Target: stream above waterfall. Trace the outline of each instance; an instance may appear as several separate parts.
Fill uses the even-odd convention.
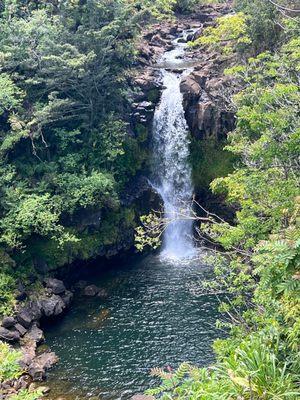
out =
[[[212,275],[211,269],[199,260],[191,262],[164,262],[157,254],[142,258],[134,257],[126,263],[109,269],[97,277],[93,276],[91,282],[106,290],[109,295],[106,300],[76,296],[71,309],[63,319],[50,326],[46,331],[46,343],[60,357],[60,362],[49,374],[49,384],[51,388],[51,400],[61,396],[65,399],[80,400],[89,398],[93,396],[97,399],[127,399],[134,394],[141,393],[149,387],[158,383],[149,373],[152,367],[167,367],[176,368],[184,360],[200,366],[209,365],[213,360],[212,341],[221,335],[214,326],[218,316],[218,300],[213,296],[202,294],[200,290],[201,282]]]

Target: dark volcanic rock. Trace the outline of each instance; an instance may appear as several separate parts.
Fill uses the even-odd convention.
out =
[[[66,291],[61,297],[67,308],[71,303],[73,298],[73,293],[70,291]]]
[[[34,381],[39,381],[44,379],[45,377],[46,370],[49,369],[58,362],[58,358],[53,351],[48,353],[44,353],[36,357],[30,365],[29,364],[28,371],[29,375],[33,378]]]
[[[53,278],[46,278],[44,281],[46,287],[50,289],[51,289],[52,293],[57,295],[62,294],[66,291],[66,289],[63,282],[60,280]]]
[[[2,321],[2,326],[5,328],[9,328],[13,327],[16,323],[16,322],[15,318],[11,317],[7,316],[9,317],[4,317]]]
[[[100,288],[95,285],[90,285],[86,287],[85,286],[83,293],[86,296],[91,297],[95,296],[99,293],[100,289]]]
[[[27,329],[25,327],[18,323],[16,323],[14,327],[15,330],[18,331],[21,337],[25,335],[27,331]]]
[[[200,86],[194,78],[193,75],[189,75],[185,77],[181,81],[180,85],[180,89],[183,94],[184,100],[185,101],[190,101],[200,96],[201,91],[201,87]]]
[[[43,315],[46,317],[52,317],[60,315],[65,309],[66,305],[60,296],[53,294],[52,296],[48,298],[44,298],[41,300],[41,304]]]
[[[18,313],[16,317],[18,322],[26,328],[29,328],[32,323],[34,319],[34,317],[30,310],[28,308],[24,308]]]
[[[36,342],[36,344],[39,344],[44,341],[44,334],[42,330],[35,324],[34,324],[26,334],[24,339],[29,340]]]
[[[11,331],[3,327],[0,327],[0,339],[7,341],[12,341],[10,342],[17,341],[20,339],[20,335],[19,332],[15,331]]]

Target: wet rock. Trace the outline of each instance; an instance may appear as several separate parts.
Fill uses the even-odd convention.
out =
[[[88,284],[87,281],[83,280],[79,280],[79,281],[75,283],[74,288],[76,290],[81,290],[85,288]]]
[[[19,323],[26,328],[29,328],[33,321],[34,321],[34,317],[32,313],[28,308],[24,308],[17,314],[16,318]]]
[[[21,346],[21,350],[23,354],[23,355],[20,361],[20,364],[23,369],[27,369],[27,368],[33,361],[36,355],[36,350],[37,346],[36,342],[25,335],[21,340],[20,342]]]
[[[41,386],[34,382],[32,382],[29,387],[28,390],[29,392],[33,392],[38,391],[42,393],[44,395],[48,394],[51,390],[48,386]]]
[[[46,317],[52,317],[60,315],[65,309],[66,305],[60,296],[53,294],[52,296],[48,298],[44,298],[40,301],[42,309],[43,315]]]
[[[19,331],[20,336],[22,337],[26,334],[27,330],[25,327],[18,323],[16,323],[14,327],[14,328],[18,333]]]
[[[16,322],[15,318],[7,316],[8,317],[4,317],[2,321],[2,327],[7,328],[7,329],[13,327],[16,323]]]
[[[101,299],[105,299],[109,296],[107,290],[102,288],[100,288],[98,293],[97,296],[98,297],[103,298]]]
[[[29,375],[31,376],[34,381],[40,381],[44,379],[45,377],[46,370],[50,369],[50,368],[58,362],[58,358],[53,351],[48,353],[44,353],[36,357],[30,365],[29,364],[28,371]]]
[[[95,296],[99,293],[100,289],[101,288],[99,288],[95,285],[90,285],[86,287],[85,286],[83,293],[86,296],[91,297]]]
[[[198,38],[202,36],[203,32],[203,27],[199,28],[194,34],[192,40],[193,41],[197,40]]]
[[[138,394],[133,396],[132,395],[131,400],[154,400],[156,399],[152,396],[140,394]]]
[[[159,34],[157,34],[153,36],[150,43],[155,46],[161,46],[165,45],[166,42],[162,38]]]
[[[201,91],[201,87],[200,86],[194,78],[193,75],[188,75],[182,79],[180,86],[181,93],[183,94],[184,102],[185,103],[189,103],[200,96]]]
[[[31,381],[32,381],[32,378],[27,374],[25,374],[21,376],[18,380],[19,380],[20,388],[21,389],[29,388],[27,387],[29,386]]]
[[[66,291],[63,296],[61,296],[62,299],[66,306],[67,307],[71,304],[73,297],[73,293],[70,291]]]
[[[11,331],[3,327],[0,327],[0,339],[7,341],[14,342],[14,341],[18,341],[20,338],[20,333],[17,331]]]
[[[25,336],[26,336],[26,339],[32,340],[38,344],[39,344],[44,341],[44,334],[42,330],[35,324],[30,328],[30,329]]]
[[[66,289],[63,282],[60,280],[53,278],[46,278],[44,281],[46,287],[52,291],[52,293],[57,295],[62,294],[66,291]]]

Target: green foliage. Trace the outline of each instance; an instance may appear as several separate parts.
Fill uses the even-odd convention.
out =
[[[1,383],[7,380],[14,379],[20,376],[22,372],[19,363],[22,354],[18,351],[14,350],[6,343],[0,341],[0,383]]]
[[[19,362],[22,356],[22,352],[15,350],[10,346],[6,343],[0,341],[0,384],[6,381],[17,379],[24,372],[20,366]],[[39,390],[29,392],[29,390],[25,389],[21,389],[17,394],[9,396],[9,400],[37,400],[42,398],[42,392]]]
[[[269,1],[253,0],[235,0],[235,7],[238,12],[243,12],[247,17],[248,33],[254,47],[254,52],[257,53],[265,50],[274,48],[278,44],[281,32],[280,24],[278,24],[278,20],[283,20],[282,15],[277,7]],[[276,2],[280,4],[281,0]]]
[[[218,143],[214,140],[200,140],[192,139],[190,147],[191,150],[190,161],[192,168],[193,181],[195,189],[209,188],[210,183],[217,177],[225,176],[232,171],[235,158],[231,153],[223,149],[225,145],[222,143]]]
[[[135,138],[129,136],[126,120],[127,94],[127,69],[134,65],[136,56],[135,41],[143,23],[151,19],[145,3],[110,0],[104,3],[92,0],[88,2],[35,3],[31,2],[5,1],[0,9],[0,112],[1,116],[0,147],[0,242],[9,252],[24,249],[32,237],[54,241],[61,247],[78,242],[77,233],[66,228],[66,222],[82,209],[97,209],[117,210],[119,202],[119,194],[129,180],[143,167],[147,155]],[[150,3],[164,14],[170,12],[172,2],[167,1]]]
[[[15,304],[14,292],[16,285],[15,279],[9,274],[6,272],[0,272],[0,315],[10,314],[13,310],[14,302]]]
[[[288,372],[285,364],[281,365],[278,359],[276,347],[272,345],[272,338],[262,335],[253,335],[233,350],[229,350],[227,356],[216,365],[208,369],[200,369],[190,366],[186,363],[182,364],[175,373],[168,373],[157,369],[153,372],[162,379],[162,385],[156,388],[146,391],[150,395],[158,395],[162,394],[161,399],[174,399],[183,400],[205,399],[209,400],[228,399],[233,399],[258,400],[263,398],[267,400],[271,400],[275,399],[282,400],[287,399],[296,400],[300,394],[298,389],[291,376]],[[219,346],[228,349],[227,341],[219,342]]]
[[[217,27],[210,27],[206,28],[201,36],[193,42],[190,43],[191,47],[195,47],[201,45],[207,45],[222,52],[222,53],[227,55],[232,53],[234,51],[240,51],[245,49],[252,42],[248,34],[246,16],[242,13],[239,13],[231,15],[226,15],[217,19]]]
[[[163,231],[161,219],[161,215],[154,212],[152,212],[146,215],[140,217],[141,225],[135,228],[135,246],[138,251],[143,251],[145,247],[149,246],[150,248],[157,249],[161,244],[161,238]]]
[[[42,392],[40,391],[30,392],[26,389],[23,389],[18,392],[19,393],[14,395],[9,398],[11,400],[36,400],[41,399],[42,395]]]

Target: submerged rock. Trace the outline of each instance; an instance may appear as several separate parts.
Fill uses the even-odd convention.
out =
[[[91,284],[93,285],[89,285],[84,288],[83,293],[85,296],[92,297],[96,296],[99,292],[100,290],[101,289],[96,286],[97,285]]]

